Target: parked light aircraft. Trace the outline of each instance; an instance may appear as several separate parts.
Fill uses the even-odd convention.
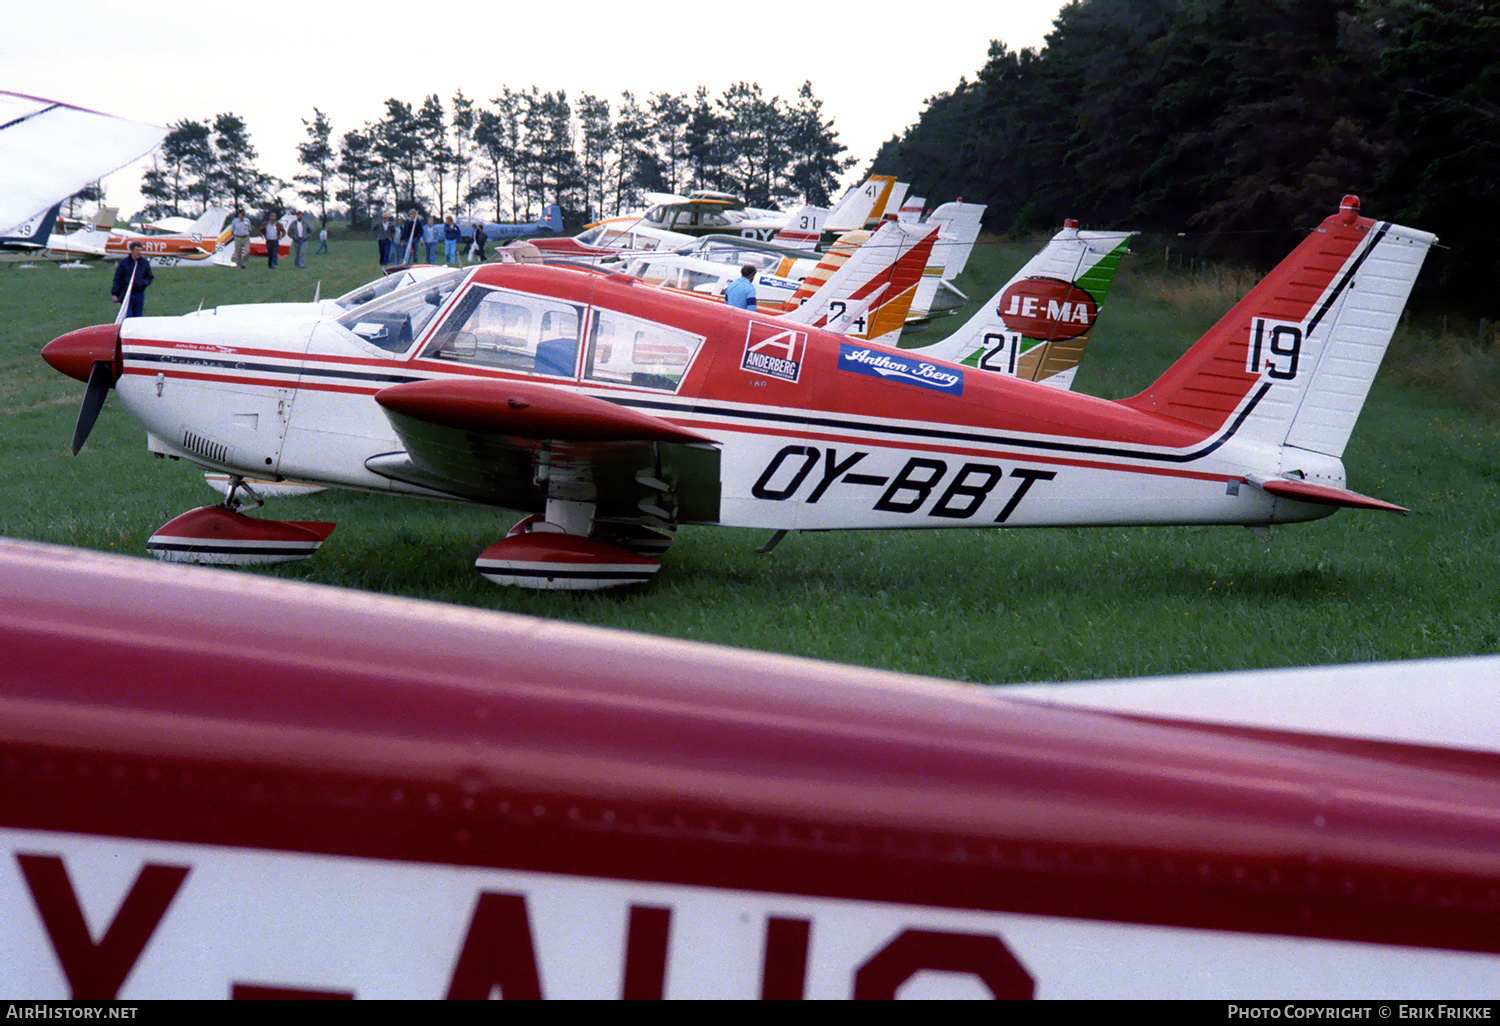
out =
[[[144,254],[153,267],[209,266],[227,239],[226,221],[232,213],[228,208],[210,206],[185,232],[148,234],[121,229],[108,233],[102,245],[106,258],[119,259],[128,255],[130,245],[138,242],[142,245]]]
[[[1242,699],[1255,718],[1131,710],[1161,690],[1152,680],[1052,689],[1039,695],[950,682],[0,539],[0,762],[8,788],[0,809],[0,997],[11,1001],[182,998],[811,998],[917,997],[1492,1000],[1500,953],[1500,799],[1492,721],[1500,658],[1262,672],[1173,682],[1172,694]],[[1366,729],[1381,708],[1401,712],[1396,732]],[[1298,717],[1318,704],[1344,712]]]
[[[561,208],[555,204],[549,204],[544,207],[543,217],[537,221],[521,223],[515,223],[484,221],[468,217],[460,218],[456,221],[466,238],[472,238],[474,223],[483,223],[488,241],[525,237],[542,233],[559,233],[563,227],[563,216]]]
[[[1490,1000],[1500,947],[1500,808],[1492,732],[1452,730],[1486,723],[1500,675],[1496,658],[1277,672],[1203,682],[1218,712],[1205,718],[1163,714],[1149,682],[1134,702],[1115,684],[1098,709],[1057,707],[1080,693],[1010,698],[969,686],[687,643],[0,539],[0,760],[9,799],[0,803],[1,998],[14,1001],[238,997],[1139,997]],[[1255,388],[1337,348],[1319,330],[1344,320],[1351,291],[1372,275],[1381,295],[1346,312],[1398,309],[1431,236],[1348,217],[1330,253],[1352,248],[1331,275],[1320,269],[1276,309],[1306,333],[1261,332],[1264,368],[1243,364]],[[1322,719],[1243,720],[1223,712],[1223,696],[1264,684],[1290,705],[1354,695]],[[1363,729],[1378,695],[1400,694],[1400,734]],[[1378,343],[1391,312],[1361,324]],[[1351,424],[1363,393],[1341,403]]]
[[[659,283],[720,295],[746,264],[756,267],[757,302],[760,310],[776,312],[795,295],[806,281],[815,286],[858,246],[869,243],[872,233],[864,230],[843,233],[821,253],[807,248],[820,240],[823,212],[805,207],[773,241],[767,242],[730,235],[703,235],[667,251],[661,248],[620,255],[626,272],[654,284]],[[924,233],[929,229],[937,232],[927,264],[907,306],[906,321],[918,322],[955,311],[968,301],[951,280],[964,269],[978,235],[984,205],[948,203],[922,223],[902,220],[898,223]],[[894,345],[898,333],[878,332],[872,335],[859,332],[860,337],[874,338]]]
[[[602,587],[648,579],[675,526],[711,523],[785,532],[805,530],[1116,524],[1270,524],[1316,519],[1343,507],[1401,508],[1347,489],[1341,455],[1433,235],[1364,217],[1350,198],[1146,391],[1117,403],[1096,399],[642,286],[629,276],[545,265],[485,265],[419,284],[332,320],[216,329],[209,318],[142,318],[70,332],[43,350],[51,366],[88,383],[74,451],[112,387],[125,411],[146,428],[150,451],[224,472],[506,507],[532,514],[477,561],[481,572],[499,583],[541,587]],[[217,507],[188,513],[152,538],[155,552],[195,559],[243,559],[247,549],[307,554],[332,526],[283,525]],[[1040,296],[1019,309],[1039,311]]]
[[[695,192],[699,200],[662,195],[648,211],[605,219],[587,226],[575,236],[535,241],[545,254],[599,262],[618,258],[622,253],[676,249],[703,235],[735,235],[746,239],[778,242],[795,247],[814,248],[845,232],[877,226],[896,180],[888,176],[873,176],[863,184],[848,191],[831,211],[808,204],[791,214],[755,210],[755,221],[747,220],[742,200],[719,193]],[[690,219],[693,231],[686,231]]]

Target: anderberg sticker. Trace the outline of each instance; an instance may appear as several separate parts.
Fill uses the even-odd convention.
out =
[[[963,395],[963,371],[958,368],[939,365],[898,354],[883,352],[841,342],[838,368],[843,370],[932,389],[956,396]]]
[[[778,378],[794,383],[798,381],[807,337],[806,331],[781,328],[775,325],[752,321],[748,329],[741,369],[749,372]]]

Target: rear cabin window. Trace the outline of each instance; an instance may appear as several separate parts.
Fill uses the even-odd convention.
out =
[[[550,298],[474,285],[462,295],[425,348],[422,357],[500,368],[523,373],[575,378],[582,307]]]
[[[607,310],[596,310],[590,328],[583,373],[585,378],[592,381],[668,391],[676,391],[704,337],[639,318]]]

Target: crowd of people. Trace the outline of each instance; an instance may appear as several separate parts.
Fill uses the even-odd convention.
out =
[[[453,266],[486,261],[488,237],[481,222],[470,221],[461,225],[449,214],[440,222],[431,215],[424,220],[414,209],[400,219],[385,214],[376,232],[380,266],[413,263],[443,263]],[[251,258],[252,236],[263,241],[268,269],[277,268],[283,247],[287,246],[296,268],[306,267],[306,249],[312,231],[303,211],[288,217],[268,217],[258,224],[237,208],[228,226],[233,245],[231,263],[237,268],[246,269]],[[117,264],[110,299],[127,306],[127,316],[142,316],[145,290],[153,279],[150,265],[139,243],[131,243],[128,256]],[[329,253],[327,224],[318,229],[319,245],[314,255]]]
[[[475,222],[459,224],[450,213],[440,223],[435,216],[429,216],[424,220],[414,208],[399,220],[388,214],[383,217],[376,234],[381,266],[419,262],[430,264],[439,262],[456,266],[468,262],[483,262],[487,259],[486,246],[489,241],[481,223]]]

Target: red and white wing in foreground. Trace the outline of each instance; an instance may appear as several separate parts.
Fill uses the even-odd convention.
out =
[[[15,542],[0,544],[0,937],[0,998],[415,997],[864,997],[938,995],[1029,997],[1493,998],[1500,946],[1500,779],[1492,752],[1277,729],[1224,731],[1163,714],[1145,718],[1016,698],[978,687],[532,619]],[[1494,694],[1500,659],[1465,667]]]

